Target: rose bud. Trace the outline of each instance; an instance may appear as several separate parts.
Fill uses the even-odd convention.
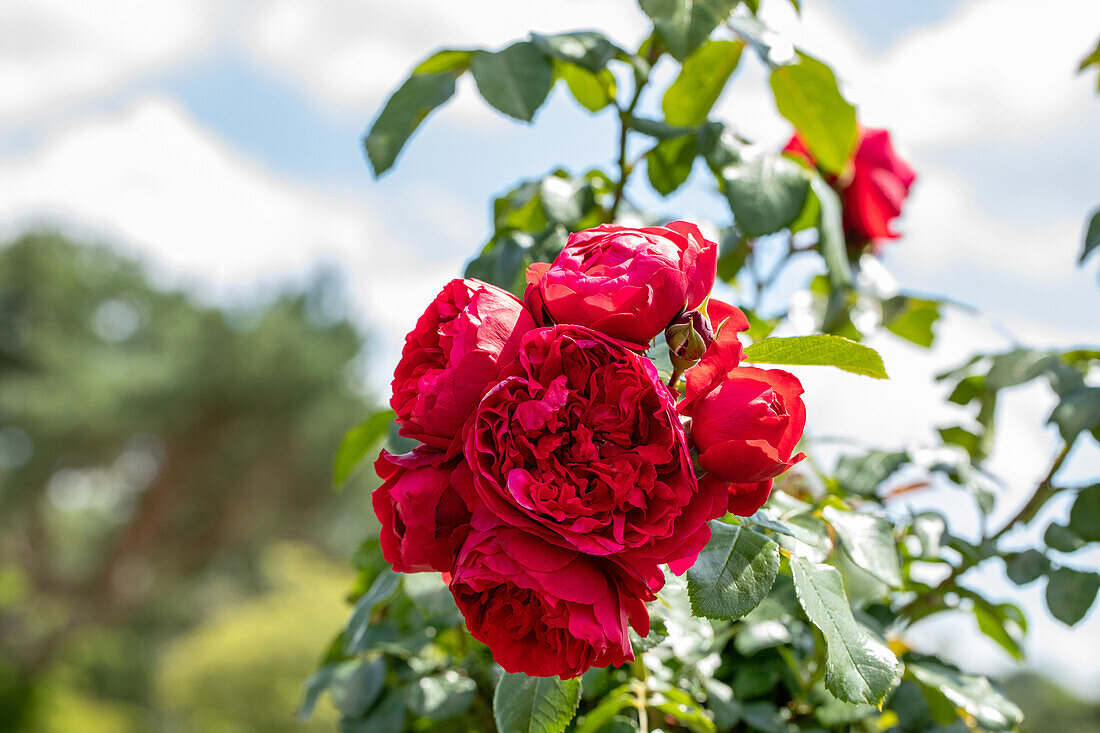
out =
[[[508,672],[540,676],[578,677],[590,668],[625,664],[634,659],[627,626],[631,626],[643,637],[649,634],[649,617],[644,603],[656,597],[640,576],[615,561],[548,544],[539,537],[511,527],[497,526],[471,532],[464,544],[449,587],[472,635],[489,646],[495,660]]]
[[[888,130],[861,127],[859,139],[848,168],[841,177],[830,181],[840,194],[843,202],[843,222],[849,245],[861,248],[869,242],[877,245],[881,240],[895,239],[900,235],[892,229],[892,221],[901,214],[903,204],[916,177],[915,171],[894,151]],[[813,164],[814,160],[797,134],[788,143],[784,150]]]
[[[792,455],[793,449],[801,437],[805,423],[805,408],[800,396],[804,391],[795,376],[781,370],[737,366],[741,346],[716,341],[698,365],[686,373],[685,399],[679,406],[681,414],[690,418],[689,437],[698,454],[697,462],[706,473],[700,480],[700,486],[721,483],[728,485],[730,512],[746,516],[756,511],[767,499],[774,478],[804,458],[804,454]]]
[[[469,470],[459,461],[444,462],[440,452],[421,447],[407,454],[395,455],[383,450],[375,463],[375,468],[383,483],[372,493],[372,505],[381,524],[380,539],[384,557],[397,571],[409,573],[427,571],[451,572],[459,549],[469,529],[471,512],[456,487],[459,482],[468,483],[468,479],[455,475]]]
[[[680,314],[699,307],[708,296],[715,280],[717,263],[717,244],[704,238],[696,225],[677,220],[664,227],[634,228],[612,225],[603,225],[571,235],[565,247],[550,266],[532,266],[528,273],[528,288],[524,299],[533,313],[546,325],[550,323],[583,325],[630,344],[634,348],[643,349]]]
[[[494,383],[501,364],[507,364],[515,358],[522,336],[536,324],[519,299],[504,290],[477,280],[456,279],[448,283],[429,306],[408,335],[392,383],[393,393],[390,403],[397,416],[401,434],[447,452],[448,458],[460,452],[462,427],[487,389]]]
[[[670,358],[674,368],[681,371],[690,367],[702,358],[713,339],[713,330],[709,319],[700,310],[692,310],[679,315],[665,330],[665,337],[670,353]]]

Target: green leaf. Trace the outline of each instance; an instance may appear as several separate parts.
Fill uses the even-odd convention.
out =
[[[343,485],[368,453],[385,437],[387,429],[395,417],[395,413],[388,409],[377,412],[360,425],[346,433],[339,446],[334,460],[333,479],[337,486]]]
[[[1079,257],[1078,264],[1083,264],[1093,251],[1100,247],[1100,208],[1097,208],[1092,214],[1084,235],[1082,252]]]
[[[330,664],[324,666],[305,681],[302,700],[296,713],[297,719],[302,722],[309,720],[312,715],[321,693],[328,689],[331,685],[338,667]]]
[[[874,496],[879,486],[889,477],[910,460],[909,454],[905,451],[893,452],[873,450],[861,456],[843,456],[838,461],[836,475],[837,480],[847,491],[862,496]]]
[[[676,688],[668,688],[654,693],[650,699],[650,706],[675,720],[682,726],[695,733],[715,733],[715,727],[714,723],[696,701],[686,693]]]
[[[1044,534],[1044,541],[1047,546],[1059,552],[1070,553],[1075,551],[1085,546],[1085,541],[1069,528],[1056,523],[1051,523],[1047,528]]]
[[[773,151],[757,148],[746,148],[740,152],[739,157],[718,171],[728,203],[734,216],[736,226],[745,236],[754,237],[776,232],[791,224],[803,209],[810,184],[801,166],[789,158]]]
[[[691,174],[696,154],[696,136],[691,136],[662,140],[645,155],[648,179],[655,190],[663,196],[669,195],[683,184]]]
[[[954,705],[961,708],[974,717],[980,726],[991,731],[1010,731],[1022,721],[1023,715],[1019,708],[994,688],[986,678],[974,675],[969,675],[930,660],[926,661],[906,661],[906,672],[924,686],[943,695]]]
[[[454,94],[458,72],[451,71],[437,74],[418,73],[408,78],[404,83],[388,100],[364,140],[364,146],[376,178],[391,168],[408,139],[427,116],[435,109],[449,100]]]
[[[1091,431],[1100,425],[1100,387],[1083,387],[1064,396],[1052,412],[1049,422],[1057,425],[1061,436],[1067,444],[1072,443],[1082,431]]]
[[[576,101],[591,112],[596,112],[608,106],[616,99],[616,84],[614,76],[609,70],[605,69],[595,73],[576,65],[562,62],[555,60],[554,69],[555,76],[565,81],[572,95]]]
[[[1024,655],[1020,642],[1010,632],[1008,627],[1011,621],[1003,614],[999,608],[987,603],[975,602],[972,610],[979,629],[982,633],[995,642],[1015,659],[1022,660]]]
[[[613,690],[603,697],[600,703],[583,717],[576,728],[576,733],[596,733],[602,730],[604,726],[610,723],[617,713],[625,708],[633,705],[635,699],[632,689],[629,685],[623,685]]]
[[[891,525],[882,518],[869,514],[842,511],[833,506],[826,506],[823,510],[823,516],[836,532],[841,543],[854,563],[879,580],[894,588],[901,588],[902,582],[899,558],[891,533]]]
[[[744,45],[741,41],[713,40],[706,43],[685,60],[678,76],[665,92],[662,103],[665,120],[669,125],[694,127],[703,123],[724,89],[732,73],[737,67]]]
[[[816,335],[765,339],[746,348],[743,359],[750,362],[789,365],[814,365],[833,366],[852,373],[880,379],[888,378],[880,356],[871,348],[839,336],[820,334]]]
[[[649,16],[669,51],[677,60],[683,61],[706,41],[712,31],[728,17],[738,3],[738,0],[639,0],[639,4],[643,12]]]
[[[661,140],[677,138],[698,133],[698,128],[673,126],[660,121],[639,117],[631,117],[631,128],[642,134]]]
[[[852,280],[851,268],[847,256],[847,246],[843,226],[841,202],[836,192],[818,175],[810,175],[810,190],[819,202],[818,246],[827,268],[829,281],[833,288],[839,291],[850,287]]]
[[[579,31],[550,35],[531,33],[531,40],[544,54],[560,61],[581,67],[592,73],[596,73],[606,68],[607,64],[620,50],[601,33],[593,31]]]
[[[733,283],[737,275],[745,264],[749,251],[748,240],[740,236],[733,227],[724,230],[719,245],[719,253],[717,271],[718,277],[726,282]]]
[[[498,52],[477,52],[471,63],[471,70],[479,92],[486,102],[501,112],[519,120],[530,122],[550,91],[554,78],[553,68],[547,56],[532,42],[520,41]]]
[[[362,716],[378,698],[384,687],[386,675],[386,666],[384,658],[379,657],[371,661],[358,665],[342,684],[334,685],[332,693],[338,709],[343,715],[354,718]]]
[[[918,345],[928,348],[933,344],[935,337],[933,327],[939,318],[939,302],[899,295],[882,302],[883,322],[886,328],[896,335]]]
[[[493,700],[494,718],[500,733],[562,733],[572,719],[579,704],[581,687],[578,679],[564,680],[554,677],[531,677],[520,673],[502,675],[497,685]]]
[[[413,75],[426,74],[435,74],[454,71],[462,72],[466,70],[476,52],[475,50],[453,49],[445,49],[437,52],[417,66],[413,71]]]
[[[354,721],[342,720],[340,727],[341,733],[401,733],[405,727],[405,690],[394,690],[386,694],[365,719]]]
[[[944,443],[956,445],[964,449],[971,458],[978,459],[982,458],[983,446],[982,437],[959,426],[952,426],[950,427],[936,429]]]
[[[1081,489],[1072,507],[1069,518],[1069,528],[1084,540],[1090,542],[1100,542],[1100,482]]]
[[[826,688],[844,702],[871,704],[880,707],[886,696],[896,684],[900,669],[899,661],[887,647],[856,622],[848,602],[840,573],[834,568],[793,556],[790,561],[798,598],[808,618],[824,635],[826,642]]]
[[[368,638],[367,633],[371,625],[371,615],[378,604],[387,599],[395,592],[400,584],[401,576],[390,568],[382,569],[367,592],[356,602],[344,632],[344,650],[347,655],[353,655],[365,650],[364,641]]]
[[[1046,591],[1046,602],[1051,613],[1056,619],[1069,626],[1073,626],[1083,619],[1091,606],[1100,587],[1100,574],[1061,567],[1050,574]]]
[[[1100,208],[1092,212],[1092,217],[1089,221],[1089,225],[1085,232],[1085,241],[1081,248],[1081,255],[1077,260],[1077,264],[1084,264],[1089,255],[1100,246]]]
[[[841,173],[852,155],[858,136],[855,108],[841,96],[835,76],[828,66],[810,56],[800,53],[798,62],[776,68],[771,73],[770,82],[777,108],[781,115],[793,124],[818,166],[824,170],[836,174]]]
[[[775,542],[763,535],[743,527],[711,521],[712,538],[700,553],[695,565],[688,570],[688,591],[693,615],[713,619],[735,619],[745,615],[761,602],[773,585],[779,566],[779,547]]]
[[[1040,577],[1050,569],[1050,561],[1042,553],[1035,549],[1028,549],[1023,552],[1006,556],[1006,573],[1009,579],[1017,585],[1024,585],[1032,582]]]
[[[408,701],[409,708],[415,715],[435,721],[440,721],[460,715],[469,708],[475,697],[477,686],[473,680],[460,674],[454,670],[449,670],[438,675],[420,678],[411,689]]]

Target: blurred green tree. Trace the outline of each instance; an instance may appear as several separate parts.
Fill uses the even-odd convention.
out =
[[[253,561],[260,546],[282,537],[324,541],[356,495],[334,496],[330,490],[332,450],[343,431],[363,415],[367,397],[356,387],[361,337],[341,313],[336,284],[322,277],[302,292],[277,296],[261,307],[226,310],[200,304],[186,294],[159,289],[139,264],[105,247],[78,245],[55,233],[31,233],[0,249],[0,729],[17,728],[35,711],[35,685],[72,640],[83,631],[129,625],[145,644],[202,616],[214,575],[249,590],[264,582]],[[104,690],[109,696],[142,698],[141,681],[126,690]],[[151,664],[149,647],[131,646],[142,667]],[[98,686],[111,683],[92,675]]]

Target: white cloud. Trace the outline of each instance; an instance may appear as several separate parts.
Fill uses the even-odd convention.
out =
[[[72,2],[68,0],[7,0],[0,4],[0,119],[7,126],[96,94],[104,94],[141,75],[187,56],[202,47],[212,36],[217,15],[214,0],[168,0],[152,3],[141,0],[104,0],[96,2]]]
[[[320,261],[336,262],[348,271],[356,298],[373,324],[385,326],[389,354],[415,320],[409,303],[427,303],[460,263],[444,259],[425,266],[416,249],[387,226],[383,217],[348,192],[322,190],[278,180],[231,150],[189,119],[176,105],[161,99],[141,99],[119,116],[90,118],[74,122],[27,155],[0,161],[0,220],[8,231],[46,222],[117,241],[149,260],[161,274],[214,297],[232,292],[234,287],[294,279]]]
[[[526,36],[530,31],[553,32],[590,28],[600,29],[626,44],[637,43],[645,29],[644,18],[631,0],[563,0],[552,3],[515,2],[510,0],[473,0],[461,3],[443,3],[432,0],[410,0],[388,4],[383,11],[377,4],[345,0],[273,0],[260,7],[244,41],[258,59],[297,81],[302,88],[335,108],[357,111],[372,110],[398,85],[413,66],[437,48],[485,47],[491,49]],[[461,91],[456,105],[460,112],[484,122],[489,116],[476,110],[470,88]]]

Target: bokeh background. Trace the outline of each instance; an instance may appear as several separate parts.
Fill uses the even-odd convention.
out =
[[[557,91],[531,128],[488,111],[470,85],[424,126],[392,173],[371,181],[358,142],[380,104],[414,64],[438,46],[497,46],[528,33],[597,28],[624,45],[637,44],[646,25],[632,0],[505,1],[255,0],[6,0],[0,6],[0,731],[270,731],[303,729],[292,717],[301,685],[344,616],[352,551],[373,528],[368,470],[338,494],[331,486],[331,458],[341,435],[383,402],[404,334],[443,282],[454,276],[489,234],[488,201],[518,180],[563,164],[577,170],[610,161],[615,131],[611,112],[591,116]],[[880,279],[975,307],[948,310],[932,351],[874,339],[893,378],[885,383],[807,368],[808,435],[825,438],[825,457],[847,440],[920,448],[953,415],[932,375],[984,348],[1100,343],[1098,265],[1075,268],[1085,216],[1100,200],[1100,101],[1092,76],[1076,76],[1076,65],[1100,33],[1100,7],[1095,0],[920,0],[806,0],[801,18],[785,2],[766,3],[765,18],[778,32],[832,64],[865,124],[888,128],[920,176],[901,225],[906,236],[886,247]],[[997,566],[966,581],[1023,604],[1031,619],[1026,667],[1014,662],[964,618],[941,616],[917,626],[913,642],[970,670],[1005,674],[1034,731],[1100,731],[1100,611],[1070,631],[1046,614],[1039,587],[1012,589]],[[1050,464],[1054,433],[1043,424],[1053,399],[1040,385],[1015,389],[1005,402],[991,469],[1006,479],[1003,521]],[[746,57],[719,110],[754,139],[781,145],[790,133],[770,102],[764,70]],[[722,222],[723,203],[692,185],[654,207],[673,217]],[[963,534],[977,521],[963,499],[933,488],[906,501],[947,512]],[[1076,449],[1064,472],[1069,481],[1100,476],[1100,448],[1088,441]],[[799,312],[801,272],[777,290],[772,307]],[[329,730],[333,719],[323,709],[304,729]],[[1057,518],[1069,509],[1055,500],[1045,511]]]

